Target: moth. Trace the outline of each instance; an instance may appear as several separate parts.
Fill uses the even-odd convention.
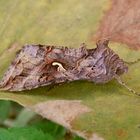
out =
[[[128,71],[128,68],[125,62],[121,59],[119,57],[115,52],[108,47],[109,40],[101,40],[96,43],[97,47],[92,49],[87,49],[84,43],[78,49],[58,46],[34,45],[27,45],[22,48],[17,54],[15,59],[12,63],[3,77],[0,83],[0,87],[2,90],[15,91],[29,90],[35,88],[42,86],[57,84],[62,83],[69,82],[77,80],[86,80],[101,84],[109,82],[113,79],[117,79],[120,84],[124,86],[130,91],[138,95],[135,91],[128,87],[120,78],[120,76]]]

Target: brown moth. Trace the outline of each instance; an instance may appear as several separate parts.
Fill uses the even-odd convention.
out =
[[[16,91],[27,90],[35,88],[42,86],[61,83],[73,81],[78,80],[85,80],[92,81],[96,83],[106,83],[115,78],[121,84],[134,93],[137,94],[136,92],[128,87],[121,81],[120,76],[128,71],[128,68],[124,61],[108,47],[108,40],[104,41],[97,41],[97,47],[93,49],[86,49],[85,44],[82,44],[80,48],[77,49],[64,47],[49,46],[41,45],[27,45],[23,47],[17,55],[15,59],[5,74],[1,82],[0,81],[0,86],[2,90]]]

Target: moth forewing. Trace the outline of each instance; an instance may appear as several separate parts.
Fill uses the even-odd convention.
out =
[[[97,41],[97,47],[93,49],[86,49],[83,43],[80,48],[75,49],[66,47],[49,46],[41,45],[28,45],[24,47],[16,57],[14,61],[9,68],[3,78],[3,82],[1,82],[1,87],[3,90],[16,91],[27,90],[47,85],[56,84],[73,81],[78,80],[86,80],[91,81],[97,83],[106,83],[112,79],[116,78],[120,84],[124,86],[132,92],[135,93],[134,91],[129,88],[115,76],[117,75],[119,76],[126,72],[128,68],[122,59],[120,59],[118,55],[112,50],[108,46],[108,40],[102,41]]]

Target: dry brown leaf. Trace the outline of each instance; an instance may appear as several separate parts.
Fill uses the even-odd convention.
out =
[[[88,112],[90,112],[90,109],[86,106],[80,103],[82,102],[78,100],[71,100],[73,101],[65,100],[55,100],[53,101],[49,101],[37,104],[32,107],[33,110],[38,113],[45,117],[54,121],[58,123],[60,123],[67,128],[71,129],[71,124],[70,124],[78,115]]]
[[[112,4],[110,9],[106,13],[95,36],[96,39],[106,38],[116,42],[119,42],[127,44],[129,47],[137,49],[140,48],[140,0],[112,0]]]

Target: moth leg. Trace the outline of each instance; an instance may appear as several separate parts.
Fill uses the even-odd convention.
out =
[[[140,58],[132,62],[126,62],[125,60],[125,63],[131,65],[139,62],[140,60]]]
[[[124,83],[118,75],[114,78],[119,82],[117,83],[119,83],[127,89],[132,93],[136,95],[140,96],[140,94],[138,93],[134,90],[125,84],[125,81]]]

